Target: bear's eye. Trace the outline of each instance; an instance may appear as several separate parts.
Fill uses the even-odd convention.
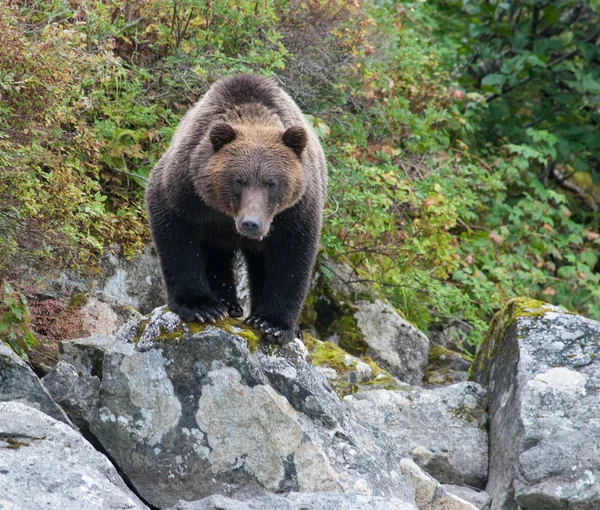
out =
[[[234,181],[237,186],[242,186],[244,185],[244,181],[240,178],[236,178],[235,181]]]
[[[271,181],[267,183],[268,190],[269,189],[275,189],[277,187],[277,183],[275,181]]]

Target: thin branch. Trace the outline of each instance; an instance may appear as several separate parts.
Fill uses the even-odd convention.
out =
[[[594,212],[598,212],[600,209],[597,198],[592,196],[579,186],[568,180],[565,177],[557,168],[553,168],[551,173],[561,187],[576,194],[587,204],[591,207]]]

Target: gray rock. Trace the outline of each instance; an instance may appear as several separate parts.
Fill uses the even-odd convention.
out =
[[[9,347],[0,342],[0,402],[13,401],[22,403],[39,410],[56,419],[71,424],[65,413],[54,401],[30,367],[25,364]]]
[[[144,251],[129,260],[112,254],[106,256],[103,262],[105,273],[101,288],[103,292],[130,306],[143,313],[147,313],[164,303],[166,299],[158,258],[149,246]]]
[[[410,459],[406,458],[401,460],[401,470],[408,478],[416,493],[416,502],[419,510],[477,510],[475,506],[459,497],[449,493],[433,478],[421,470],[421,468]]]
[[[271,494],[242,501],[237,500],[218,495],[211,496],[195,502],[180,502],[170,510],[343,510],[417,510],[416,506],[394,498],[388,498],[347,494],[320,492],[322,493],[292,493],[284,495]]]
[[[488,441],[486,428],[487,416],[485,411],[487,402],[485,389],[471,381],[450,386],[431,390],[406,385],[403,390],[377,390],[358,393],[344,398],[344,403],[352,409],[355,415],[386,432],[398,445],[408,450],[412,458],[426,471],[441,482],[465,484],[483,488],[487,479],[488,459]]]
[[[69,427],[32,408],[16,402],[0,403],[0,508],[27,510],[53,509],[68,510],[134,510],[147,508],[125,485],[108,459],[96,450],[75,431]]]
[[[73,366],[60,360],[57,365],[42,379],[42,383],[52,396],[57,403],[63,408],[74,423],[82,430],[87,430],[93,409],[98,399],[99,395],[100,379],[96,376],[83,376],[79,374]]]
[[[402,318],[389,304],[377,300],[373,302],[365,301],[359,301],[353,304],[357,309],[355,316],[358,326],[362,332],[365,340],[369,347],[366,354],[371,357],[385,368],[394,376],[407,383],[420,385],[423,381],[429,348],[429,342],[426,336]]]
[[[146,500],[161,508],[169,507],[181,499],[192,501],[218,493],[243,499],[264,495],[267,491],[342,492],[395,498],[413,503],[413,492],[399,470],[397,449],[382,435],[357,421],[318,372],[305,359],[307,352],[300,342],[278,350],[264,345],[253,353],[247,346],[257,344],[255,335],[235,320],[223,324],[231,333],[212,326],[203,327],[181,323],[176,315],[156,308],[145,320],[124,326],[104,360],[100,399],[90,425],[92,432]]]
[[[83,334],[93,336],[113,336],[127,321],[139,319],[142,316],[131,306],[121,302],[117,299],[103,292],[98,292],[88,297],[86,304],[78,311],[82,321]]]
[[[114,336],[95,335],[90,337],[72,340],[68,340],[60,342],[59,347],[59,360],[67,363],[71,365],[80,373],[85,376],[97,376],[101,378],[104,355],[116,341]]]
[[[489,510],[491,503],[491,496],[485,491],[462,485],[448,484],[442,484],[442,487],[449,493],[457,496],[472,504],[480,510]]]
[[[511,301],[495,318],[474,362],[474,376],[477,381],[489,385],[490,403],[490,472],[487,490],[492,497],[492,510],[524,510],[561,509],[594,510],[600,508],[600,401],[597,396],[600,389],[600,324],[543,303],[520,298]]]

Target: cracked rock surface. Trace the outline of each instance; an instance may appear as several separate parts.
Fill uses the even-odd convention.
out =
[[[477,355],[474,365],[474,377],[480,383],[489,385],[490,405],[490,471],[487,491],[492,497],[491,510],[533,510],[548,509],[593,510],[600,508],[600,339],[600,324],[596,322],[535,301],[516,299],[494,318],[488,335]]]
[[[355,415],[386,432],[396,443],[404,446],[419,466],[443,483],[455,483],[484,488],[487,479],[488,461],[487,412],[487,401],[485,388],[474,382],[464,382],[442,388],[428,389],[407,385],[397,390],[377,390],[362,392],[344,398],[344,403],[350,407]]]
[[[306,352],[301,344],[292,344],[283,350],[256,343],[252,332],[233,322],[225,328],[182,324],[175,315],[158,307],[148,318],[124,325],[104,359],[100,397],[90,424],[91,431],[147,501],[160,508],[168,508],[181,500],[194,501],[217,493],[238,499],[262,496],[271,491],[332,492],[392,498],[414,505],[414,491],[400,469],[398,448],[379,432],[357,421],[340,401],[325,379],[305,358]]]
[[[126,486],[109,460],[99,452],[78,433],[70,427],[33,408],[17,402],[0,402],[0,508],[24,510],[56,509],[65,510],[141,510],[147,508]]]
[[[63,410],[55,403],[50,395],[31,368],[26,364],[7,346],[0,341],[0,402],[5,401],[9,401],[20,402],[41,411],[54,418],[67,423],[71,423]]]

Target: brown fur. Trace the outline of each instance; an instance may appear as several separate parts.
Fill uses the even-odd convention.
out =
[[[296,105],[271,79],[242,75],[221,80],[189,111],[181,122],[167,151],[152,171],[147,192],[148,211],[154,240],[160,257],[171,309],[186,319],[215,317],[223,310],[221,302],[237,305],[231,267],[235,251],[242,250],[248,264],[253,318],[259,317],[264,330],[273,330],[289,341],[306,292],[318,245],[326,186],[326,168],[324,156],[317,137]]]

